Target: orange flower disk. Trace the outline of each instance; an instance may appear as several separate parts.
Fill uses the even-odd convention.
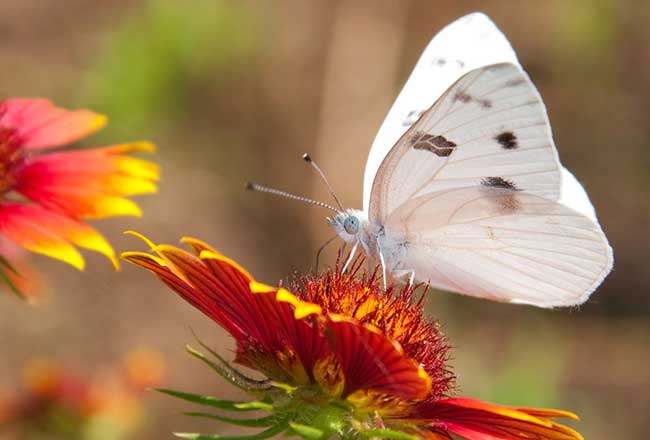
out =
[[[84,260],[75,246],[103,253],[117,266],[117,261],[113,249],[100,233],[81,219],[96,219],[121,215],[141,215],[139,207],[126,196],[155,192],[159,172],[157,166],[150,162],[128,156],[129,152],[153,152],[154,146],[146,141],[92,149],[50,152],[49,150],[77,141],[106,125],[106,117],[86,110],[69,111],[56,107],[46,100],[12,98],[0,102],[0,234],[26,249],[62,260],[80,269],[84,268]]]
[[[451,439],[452,434],[471,440],[558,439],[582,439],[576,431],[552,421],[555,417],[577,417],[566,411],[507,407],[465,398],[448,398],[455,378],[446,364],[449,347],[437,323],[426,320],[420,300],[415,302],[413,288],[381,290],[374,276],[358,275],[358,267],[344,274],[339,269],[303,279],[291,286],[291,290],[271,287],[257,282],[239,265],[199,240],[188,238],[182,239],[194,250],[194,255],[170,245],[156,245],[140,235],[155,253],[127,252],[121,258],[149,270],[186,300],[227,330],[236,339],[236,362],[260,371],[273,381],[287,384],[297,390],[309,390],[306,403],[291,406],[308,407],[318,401],[325,402],[321,413],[327,413],[326,406],[339,401],[335,408],[348,408],[349,412],[336,427],[319,425],[318,417],[308,420],[303,416],[301,423],[323,430],[323,438],[357,429],[388,429],[418,438]],[[303,395],[295,392],[296,399]]]

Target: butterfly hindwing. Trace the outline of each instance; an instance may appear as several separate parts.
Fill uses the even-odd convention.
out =
[[[475,187],[446,189],[411,199],[392,212],[384,225],[386,236],[399,243],[402,250],[394,269],[415,272],[417,280],[430,282],[433,286],[469,295],[501,301],[529,304],[544,307],[568,306],[583,303],[609,272],[612,266],[612,251],[599,225],[587,217],[559,203],[510,188],[483,185]]]

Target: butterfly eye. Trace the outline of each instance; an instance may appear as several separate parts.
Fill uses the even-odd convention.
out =
[[[354,216],[350,216],[345,219],[343,226],[345,230],[348,234],[355,234],[358,232],[359,226],[359,222],[358,218]]]

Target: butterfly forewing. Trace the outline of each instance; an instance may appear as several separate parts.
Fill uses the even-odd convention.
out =
[[[381,164],[374,181],[369,209],[369,218],[382,224],[390,213],[407,201],[431,193],[452,188],[486,185],[511,188],[555,200],[559,199],[561,167],[552,138],[550,126],[541,97],[528,77],[518,65],[503,63],[483,67],[467,73],[449,88],[440,98],[400,139]]]
[[[384,225],[386,234],[399,239],[405,250],[395,269],[414,270],[417,279],[431,282],[433,286],[470,295],[502,301],[531,304],[543,307],[567,306],[583,303],[610,271],[612,263],[611,249],[598,224],[579,213],[559,203],[513,189],[480,186],[476,187],[447,189],[411,199],[392,212]]]
[[[484,66],[504,62],[519,64],[516,55],[506,37],[487,16],[481,13],[473,13],[458,19],[441,30],[432,40],[426,48],[384,121],[371,147],[365,171],[363,207],[367,211],[374,177],[383,159],[402,135],[456,80],[469,71]]]

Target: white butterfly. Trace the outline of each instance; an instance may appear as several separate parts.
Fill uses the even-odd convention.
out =
[[[379,259],[384,269],[395,277],[409,276],[411,281],[429,282],[433,287],[493,300],[547,307],[569,306],[583,303],[611,271],[613,259],[612,250],[597,220],[594,209],[583,187],[560,163],[543,101],[504,35],[486,15],[474,12],[453,22],[436,35],[427,47],[387,116],[372,145],[365,171],[363,211],[345,210],[328,219],[341,238],[354,246],[350,259],[360,245],[369,256]]]

